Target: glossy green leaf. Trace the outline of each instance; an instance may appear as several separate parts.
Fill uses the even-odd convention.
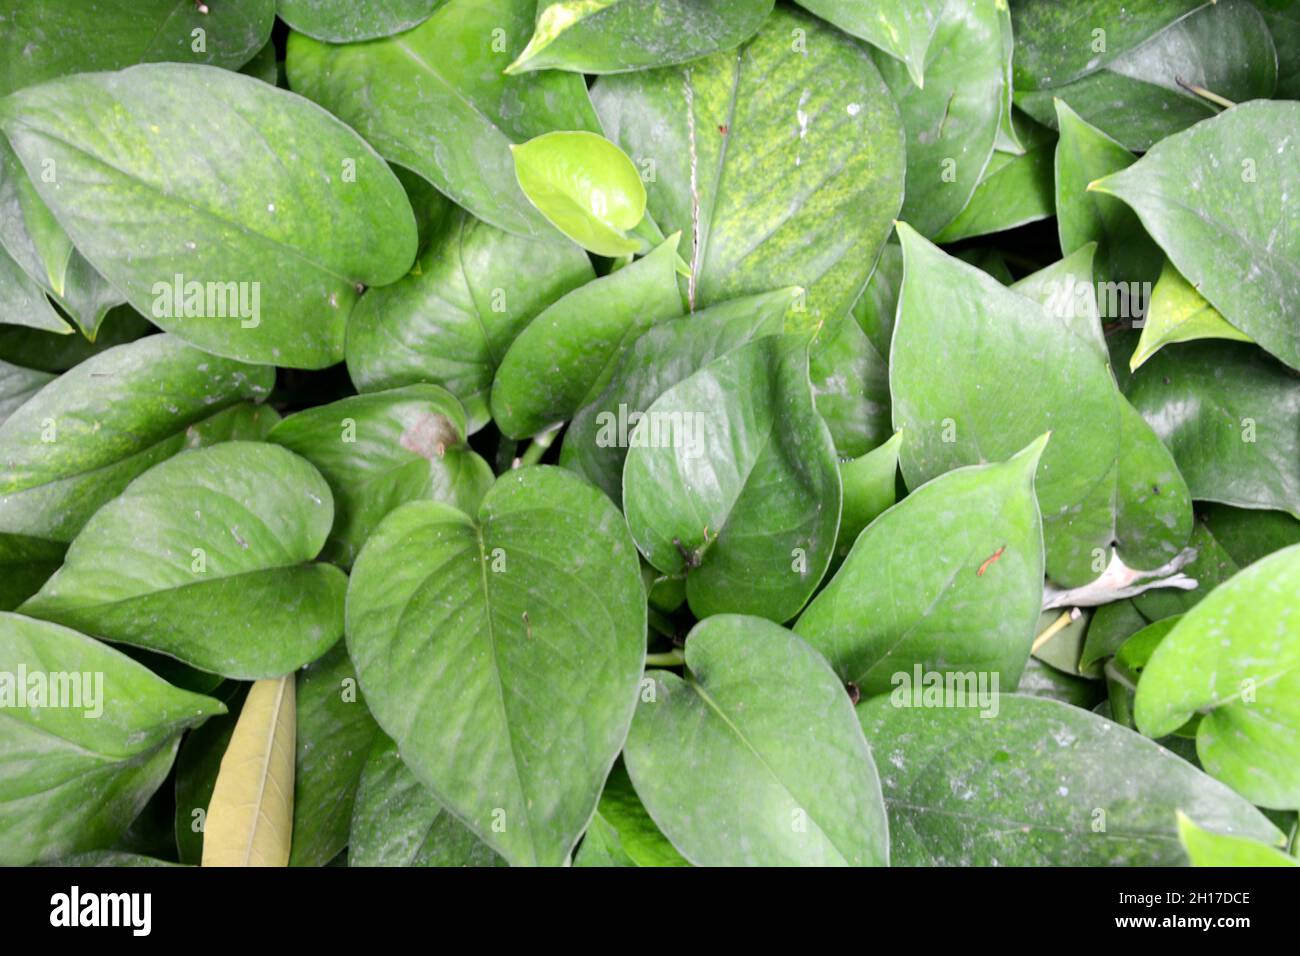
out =
[[[24,0],[6,6],[0,17],[0,96],[20,88],[71,73],[120,69],[140,62],[167,61],[206,63],[234,70],[253,57],[269,38],[275,14],[276,0],[243,0],[205,4],[167,0],[97,0],[92,7],[63,0]]]
[[[1130,360],[1130,370],[1135,371],[1163,346],[1174,343],[1207,339],[1224,339],[1236,341],[1251,342],[1249,337],[1229,324],[1170,263],[1166,261],[1151,296],[1138,344]]]
[[[1017,89],[1033,90],[1059,87],[1096,71],[1125,52],[1139,45],[1153,35],[1206,4],[1207,0],[1072,0],[1067,4],[1054,0],[1016,0],[1011,6],[1016,48],[1014,63],[1014,82]]]
[[[62,563],[65,547],[62,543],[16,534],[0,533],[0,611],[12,610],[37,591]]]
[[[1211,504],[1199,507],[1200,517],[1220,545],[1241,568],[1276,551],[1300,542],[1300,519],[1280,512],[1250,510]]]
[[[995,279],[944,254],[904,225],[900,227],[906,266],[891,359],[895,427],[906,430],[900,465],[910,488],[956,467],[1009,457],[1046,430],[1053,433],[1035,486],[1042,515],[1048,577],[1064,587],[1085,584],[1104,572],[1113,543],[1130,567],[1155,568],[1180,553],[1191,527],[1190,500],[1172,458],[1120,394],[1112,378],[1097,322],[1086,251],[1054,267],[1024,291],[1049,298],[1047,305],[1001,286]],[[1087,308],[1077,308],[1082,290]]]
[[[787,621],[800,610],[822,578],[833,554],[841,501],[840,477],[831,436],[815,410],[807,369],[807,344],[803,336],[783,335],[762,337],[725,355],[674,386],[653,403],[630,436],[623,481],[623,505],[634,540],[651,564],[668,575],[685,573],[688,601],[697,618],[724,612],[750,613],[777,621]]]
[[[1088,122],[1133,151],[1144,151],[1162,139],[1216,114],[1215,104],[1187,88],[1192,85],[1234,102],[1273,96],[1277,75],[1276,54],[1265,23],[1253,4],[1244,0],[1220,0],[1207,4],[1077,81],[1047,90],[1017,92],[1016,104],[1046,125],[1057,125],[1053,101],[1060,97]]]
[[[1192,866],[1227,867],[1300,867],[1300,861],[1275,847],[1253,839],[1216,833],[1199,826],[1181,811],[1178,815],[1179,838]]]
[[[923,86],[926,63],[938,21],[945,9],[945,0],[874,0],[864,3],[859,0],[797,0],[801,6],[849,34],[860,38],[904,63],[917,87]]]
[[[135,476],[184,447],[187,429],[223,408],[246,399],[264,399],[274,382],[273,371],[211,356],[167,335],[150,337],[103,352],[49,383],[0,426],[0,529],[68,542],[99,507],[116,496]]]
[[[903,276],[903,258],[900,244],[892,241],[883,247],[880,258],[868,284],[852,311],[853,316],[871,341],[879,354],[887,359],[890,353],[892,337]]]
[[[318,40],[333,43],[350,43],[384,37],[411,29],[429,17],[444,0],[276,0],[277,15],[294,30]]]
[[[773,9],[773,0],[542,0],[538,3],[536,28],[527,46],[507,69],[510,74],[549,69],[593,74],[618,73],[672,65],[735,47],[753,35]]]
[[[838,573],[799,618],[794,630],[824,655],[841,678],[858,686],[866,697],[881,694],[913,678],[914,671],[943,673],[971,672],[994,673],[1007,688],[1014,687],[1029,655],[1042,600],[1043,557],[1042,529],[1034,493],[1034,474],[1047,441],[1046,435],[1006,463],[954,470],[924,485],[873,522],[857,539]]]
[[[243,679],[283,674],[318,657],[340,637],[346,576],[330,565],[308,564],[325,542],[334,515],[329,487],[309,463],[278,446],[247,442],[227,442],[180,454],[151,468],[92,516],[71,544],[64,565],[22,608],[23,613],[82,629],[107,639],[165,653],[199,669]]]
[[[588,479],[621,506],[623,467],[632,434],[644,414],[659,396],[716,358],[756,338],[781,332],[786,311],[802,290],[789,289],[726,301],[683,318],[660,322],[645,331],[626,349],[603,392],[574,415],[564,435],[560,463]]]
[[[411,274],[389,288],[373,290],[364,295],[349,319],[346,350],[349,375],[362,393],[420,383],[441,384],[464,405],[469,433],[479,430],[489,419],[488,400],[496,369],[514,340],[533,318],[566,294],[589,282],[594,275],[589,258],[570,243],[547,243],[520,238],[482,223],[458,210],[451,209],[432,227],[429,241]]]
[[[557,232],[527,200],[517,182],[509,146],[553,130],[600,130],[582,78],[552,71],[511,77],[503,72],[533,32],[533,0],[448,0],[420,25],[399,35],[362,44],[328,45],[298,33],[290,34],[285,64],[291,88],[326,107],[362,134],[384,157],[419,174],[481,220],[518,235],[560,241]]]
[[[936,235],[962,212],[972,197],[993,154],[1005,105],[1005,65],[997,0],[947,0],[936,22],[931,46],[940,51],[926,66],[924,87],[917,86],[905,66],[889,57],[876,56],[876,62],[896,101],[906,132],[907,171],[905,199],[899,216],[929,238]]]
[[[834,561],[836,567],[842,562],[860,535],[876,518],[895,504],[899,448],[903,435],[899,432],[877,448],[858,458],[840,463],[841,482],[843,491],[840,526],[838,530]]]
[[[846,315],[823,325],[810,349],[809,369],[817,410],[829,429],[838,455],[845,457],[859,456],[878,446],[892,434],[887,357],[880,353],[851,316]]]
[[[15,325],[62,334],[70,333],[72,329],[46,298],[43,289],[25,273],[20,266],[4,249],[0,247],[0,324]]]
[[[496,372],[490,403],[493,419],[506,436],[525,439],[573,416],[576,411],[599,396],[612,377],[621,354],[636,337],[656,323],[682,315],[682,304],[675,273],[678,240],[675,235],[643,259],[568,293],[533,319],[510,345]]]
[[[403,762],[393,741],[381,733],[369,752],[357,790],[348,847],[349,866],[483,867],[504,865],[505,861],[475,836],[473,832],[440,805]]]
[[[1063,100],[1055,103],[1060,135],[1054,157],[1055,183],[1055,204],[1061,249],[1068,254],[1091,242],[1096,242],[1095,275],[1100,282],[1125,283],[1153,283],[1161,267],[1162,254],[1131,210],[1113,197],[1088,190],[1089,183],[1129,166],[1137,160],[1127,149],[1079,117]],[[1135,299],[1146,300],[1128,293],[1132,286],[1124,285],[1126,295],[1115,303],[1121,308],[1111,308],[1109,297],[1098,293],[1103,319],[1135,319],[1140,317]]]
[[[1172,452],[1194,498],[1249,508],[1278,509],[1300,518],[1300,377],[1255,348],[1240,343],[1198,342],[1159,352],[1131,377],[1127,390],[1130,400]]]
[[[555,131],[510,147],[515,163],[516,178],[526,197],[553,226],[584,248],[601,256],[618,257],[639,251],[641,243],[626,234],[641,222],[646,208],[646,191],[639,172],[625,153],[601,135],[583,131]]]
[[[1148,736],[1159,737],[1174,731],[1196,713],[1202,714],[1197,733],[1197,753],[1206,770],[1258,805],[1282,809],[1300,808],[1300,636],[1300,625],[1295,618],[1295,595],[1300,592],[1300,544],[1275,553],[1245,568],[1187,613],[1157,647],[1143,671],[1135,704],[1136,725]]]
[[[296,674],[297,722],[295,740],[295,785],[290,866],[324,866],[347,845],[359,783],[373,744],[381,734],[358,689],[357,678],[343,641],[339,641],[329,652]]]
[[[350,566],[370,533],[385,515],[401,504],[416,500],[440,500],[473,514],[493,479],[490,466],[465,444],[464,413],[456,399],[437,385],[416,385],[343,399],[299,412],[280,422],[267,437],[313,463],[329,484],[335,501],[334,525],[322,556],[344,567]]]
[[[613,769],[602,793],[598,807],[574,861],[574,866],[630,866],[669,867],[690,865],[659,830],[636,794],[625,767],[619,762]]]
[[[11,867],[109,846],[138,814],[169,772],[182,730],[224,710],[218,701],[174,688],[120,652],[70,629],[4,612],[0,616],[0,702],[0,862]]]
[[[487,493],[476,520],[440,503],[414,502],[391,513],[374,532],[353,568],[347,611],[348,646],[373,715],[399,747],[409,767],[435,797],[513,864],[563,864],[591,817],[603,782],[626,735],[644,660],[645,600],[634,550],[620,515],[602,494],[565,470],[537,466],[509,472]]]
[[[1300,103],[1290,102],[1247,102],[1156,145],[1138,163],[1095,184],[1093,188],[1117,197],[1131,206],[1178,271],[1234,326],[1291,367],[1300,369],[1300,326],[1291,319],[1290,304],[1300,292],[1300,227],[1279,213],[1300,190]]]
[[[691,310],[741,296],[797,285],[808,291],[790,310],[790,321],[808,328],[844,315],[861,290],[901,202],[904,170],[903,136],[894,105],[867,52],[852,39],[803,14],[779,6],[752,40],[735,53],[719,53],[682,67],[602,77],[591,92],[606,132],[646,175],[649,211],[664,232],[683,232],[682,256],[690,265],[686,291]]]
[[[888,836],[876,767],[858,727],[848,695],[825,661],[799,638],[769,620],[725,614],[697,624],[686,641],[687,679],[665,670],[647,673],[653,684],[643,690],[624,754],[630,777],[650,816],[682,855],[694,864],[715,866],[792,865],[879,866],[888,864]]]
[[[312,368],[335,364],[343,355],[343,326],[360,284],[383,285],[404,275],[415,253],[416,229],[404,192],[381,158],[344,123],[298,97],[237,73],[200,66],[149,64],[114,73],[72,76],[21,91],[0,104],[0,124],[37,190],[85,258],[145,316],[208,351],[249,361]],[[40,174],[51,162],[58,173],[52,182]]]
[[[1098,607],[1090,619],[1079,663],[1080,667],[1090,669],[1107,658],[1113,656],[1127,639],[1149,623],[1148,619],[1138,611],[1132,600],[1127,599]]]
[[[1003,694],[989,707],[898,707],[890,697],[880,697],[857,708],[864,732],[879,757],[885,801],[889,811],[892,859],[895,865],[1022,866],[1182,865],[1186,862],[1178,839],[1175,812],[1183,809],[1217,831],[1271,841],[1280,837],[1275,827],[1244,799],[1154,742],[1090,712],[1049,699]]]

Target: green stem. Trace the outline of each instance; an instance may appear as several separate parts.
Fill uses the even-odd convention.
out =
[[[646,658],[646,667],[671,667],[680,666],[685,663],[684,652],[680,649],[674,649],[668,652],[658,653],[647,653]]]
[[[562,425],[557,425],[534,437],[522,456],[517,459],[513,467],[518,468],[537,464],[551,446],[559,433]]]

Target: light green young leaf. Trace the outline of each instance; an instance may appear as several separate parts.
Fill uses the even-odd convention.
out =
[[[532,467],[507,472],[487,494],[475,519],[439,502],[412,502],[391,513],[374,532],[354,565],[347,603],[347,642],[372,714],[400,749],[409,767],[436,798],[513,865],[561,865],[591,818],[604,780],[624,740],[635,702],[645,654],[646,604],[634,548],[621,515],[599,491],[561,468]]]
[[[720,615],[697,624],[686,641],[686,680],[669,671],[649,671],[653,685],[642,694],[624,752],[627,768],[637,792],[655,823],[688,861],[701,866],[881,866],[889,864],[888,835],[876,766],[856,721],[847,692],[823,659],[797,636],[767,620],[737,615]]]
[[[149,469],[91,517],[69,547],[64,565],[22,608],[22,613],[85,630],[106,639],[164,653],[199,669],[243,680],[287,673],[317,658],[341,636],[345,575],[332,565],[310,564],[326,540],[333,518],[332,496],[324,480],[309,463],[278,446],[238,441],[187,451]]]
[[[1199,867],[1300,867],[1300,861],[1275,847],[1253,839],[1216,833],[1198,826],[1193,820],[1180,811],[1178,815],[1178,829],[1180,841],[1192,865]]]
[[[405,33],[361,44],[331,45],[292,32],[287,45],[286,68],[291,88],[325,107],[351,125],[386,158],[417,173],[479,219],[517,235],[559,241],[560,236],[519,190],[509,146],[553,130],[600,130],[582,78],[553,71],[510,77],[503,72],[533,32],[534,0],[447,0],[429,19]]]
[[[833,568],[838,566],[848,554],[861,533],[880,515],[895,504],[899,448],[903,436],[899,431],[884,443],[861,457],[839,464],[843,494],[840,526],[838,530]]]
[[[507,74],[553,69],[592,74],[619,73],[672,65],[738,46],[754,34],[773,9],[773,0],[544,0],[538,3],[536,28],[527,46],[506,70]]]
[[[801,615],[794,630],[825,656],[842,680],[856,684],[866,697],[888,692],[902,677],[911,681],[914,668],[942,674],[959,671],[996,673],[1005,687],[1014,687],[1028,658],[1042,601],[1043,558],[1042,528],[1034,495],[1034,474],[1048,439],[1045,435],[1006,463],[954,470],[924,485],[877,519],[859,536],[837,574]]]
[[[1246,342],[1253,340],[1229,324],[1172,265],[1166,260],[1151,296],[1138,344],[1130,360],[1130,371],[1135,371],[1162,347],[1169,344],[1206,339],[1223,339]]]
[[[678,867],[690,865],[672,845],[654,823],[636,793],[623,763],[617,763],[606,782],[598,807],[573,863],[577,867],[632,867],[636,866],[659,867]]]

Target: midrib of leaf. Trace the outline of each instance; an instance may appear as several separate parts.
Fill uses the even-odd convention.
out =
[[[177,196],[150,182],[107,161],[93,153],[49,131],[39,129],[17,120],[14,125],[24,127],[37,137],[58,144],[132,183],[139,186],[168,203],[190,210],[201,217],[225,226],[258,242],[286,252],[309,267],[348,286],[353,286],[357,280],[337,273],[323,263],[309,257],[307,252],[274,239],[250,228],[242,221],[231,220],[211,210]],[[68,231],[63,219],[51,206],[51,212],[62,227]]]
[[[769,775],[794,802],[798,808],[808,811],[808,805],[786,783],[743,732],[735,725],[704,689],[697,679],[693,678],[685,682],[724,724],[745,746]],[[850,865],[848,860],[810,812],[806,813],[825,841],[825,844],[831,848],[845,865]]]
[[[712,232],[712,222],[716,211],[723,172],[730,143],[734,134],[734,126],[741,75],[742,46],[733,53],[733,75],[726,121],[728,133],[722,137],[712,187],[709,193],[709,208],[706,216],[701,206],[696,188],[698,159],[695,148],[697,123],[694,108],[694,91],[690,68],[683,71],[689,94],[687,98],[689,133],[692,146],[690,160],[691,168],[693,228],[695,247],[690,270],[690,307],[693,312],[697,305],[696,297],[706,249]]]

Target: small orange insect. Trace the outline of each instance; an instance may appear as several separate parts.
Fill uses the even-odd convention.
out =
[[[977,571],[977,576],[983,576],[987,569],[1001,557],[1007,547],[1005,545],[1000,547],[988,558],[982,563]]]

